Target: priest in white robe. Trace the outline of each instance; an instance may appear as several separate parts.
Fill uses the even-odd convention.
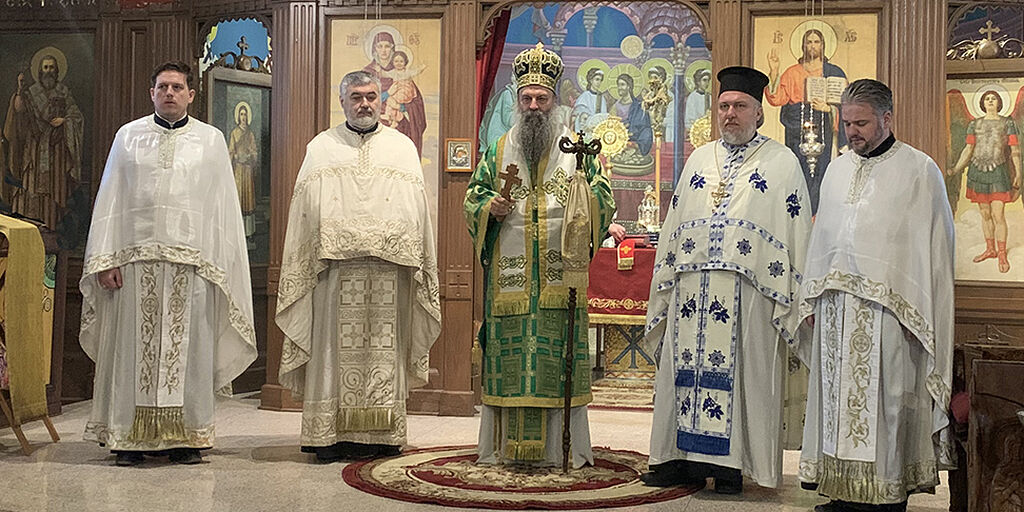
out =
[[[843,120],[851,151],[830,163],[821,187],[821,201],[811,237],[799,310],[807,320],[801,330],[801,355],[811,369],[803,447],[798,476],[803,485],[833,499],[818,511],[874,510],[905,511],[908,493],[933,491],[939,483],[938,470],[954,467],[949,416],[953,344],[953,271],[954,229],[941,171],[928,155],[895,139],[892,133],[892,93],[886,85],[873,80],[858,80],[849,85],[841,100]]]
[[[760,102],[767,77],[751,68],[729,67],[718,73],[721,92],[716,103],[721,139],[698,148],[687,161],[662,228],[651,287],[645,341],[648,352],[656,355],[657,366],[650,454],[651,471],[640,478],[648,485],[665,486],[680,484],[704,485],[707,477],[715,478],[715,492],[731,495],[742,491],[743,474],[764,488],[781,485],[784,439],[783,410],[790,364],[788,353],[798,322],[796,303],[811,220],[807,189],[797,159],[787,147],[756,132],[764,119]]]
[[[131,466],[143,462],[143,456],[168,454],[173,462],[190,464],[202,461],[198,450],[213,447],[215,391],[225,389],[256,357],[249,264],[239,202],[224,136],[219,130],[187,115],[187,108],[194,98],[190,68],[183,63],[167,63],[155,69],[151,94],[156,113],[120,127],[110,151],[94,207],[80,285],[83,303],[80,343],[96,366],[92,411],[84,437],[113,449],[117,465]]]
[[[406,401],[410,389],[427,384],[429,351],[440,332],[440,309],[435,240],[418,152],[409,137],[380,123],[380,82],[374,75],[358,70],[346,75],[340,83],[340,100],[347,122],[320,133],[308,145],[292,196],[283,255],[276,321],[285,336],[279,381],[303,401],[301,443],[303,451],[314,452],[321,461],[396,455],[406,440]]]

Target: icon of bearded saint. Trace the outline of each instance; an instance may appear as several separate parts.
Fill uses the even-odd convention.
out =
[[[81,179],[81,159],[84,125],[83,116],[69,89],[63,82],[66,72],[66,59],[59,49],[48,47],[36,52],[31,70],[35,82],[29,86],[24,72],[19,74],[16,90],[9,102],[3,126],[3,134],[9,145],[8,157],[4,163],[5,173],[4,200],[10,202],[13,211],[44,222],[50,229],[55,229],[70,192]]]

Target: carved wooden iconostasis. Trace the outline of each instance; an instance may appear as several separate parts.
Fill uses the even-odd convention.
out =
[[[1024,454],[1020,449],[1024,428],[1016,413],[1024,408],[1020,387],[1006,384],[1024,379],[1024,206],[1014,183],[1024,167],[1019,147],[1024,114],[1024,6],[1000,2],[977,2],[952,7],[947,32],[945,124],[948,152],[940,163],[946,174],[947,197],[953,212],[957,241],[955,267],[957,281],[956,354],[954,366],[954,390],[970,398],[966,424],[958,424],[959,453],[967,462],[949,476],[952,511],[987,511],[1019,509],[1024,500],[1021,473],[1024,468]]]
[[[957,284],[957,341],[1006,341],[1024,344],[1024,209],[1020,198],[981,205],[971,200],[982,188],[1001,187],[1006,184],[973,184],[970,161],[976,151],[980,157],[991,141],[993,157],[1006,160],[998,172],[1021,172],[1020,155],[1012,153],[1010,147],[996,142],[982,125],[1001,123],[1002,132],[992,134],[1000,141],[1008,141],[1011,135],[1005,130],[1024,131],[1024,94],[1024,59],[1020,42],[1024,37],[1024,7],[995,2],[965,4],[953,10],[948,27],[946,74],[945,127],[948,149],[943,159],[936,159],[947,173],[947,193],[954,212],[957,240],[956,270]],[[986,250],[987,238],[1005,240],[1007,265],[1000,265],[1000,258],[979,258]],[[991,97],[993,123],[986,122],[985,97]],[[972,148],[967,148],[969,132],[974,132]],[[995,234],[1006,229],[1005,237]]]
[[[635,223],[648,184],[663,205],[692,146],[689,121],[709,106],[699,102],[705,68],[713,74],[727,65],[745,64],[769,70],[768,52],[758,37],[767,37],[778,49],[780,73],[796,61],[794,45],[806,2],[754,0],[591,2],[481,2],[474,0],[293,1],[289,0],[21,0],[0,6],[0,37],[5,43],[5,72],[0,87],[6,105],[22,70],[26,86],[34,85],[33,58],[49,45],[63,52],[67,67],[56,74],[82,112],[80,143],[73,145],[74,122],[66,127],[65,146],[81,153],[79,177],[53,183],[54,190],[70,187],[64,205],[57,208],[57,228],[84,240],[90,207],[114,133],[121,124],[153,112],[148,92],[151,69],[160,61],[183,59],[201,71],[193,114],[222,128],[227,138],[238,130],[239,189],[253,196],[249,211],[257,321],[262,356],[241,387],[260,390],[262,407],[293,410],[299,406],[277,382],[281,337],[272,321],[290,192],[308,140],[337,121],[337,82],[344,72],[376,63],[422,70],[395,90],[396,124],[417,139],[435,201],[444,330],[431,353],[431,383],[412,394],[408,410],[437,414],[474,414],[470,358],[475,318],[479,318],[482,299],[477,266],[461,212],[468,172],[447,172],[442,160],[445,140],[474,141],[471,161],[509,122],[495,111],[509,84],[507,60],[535,41],[560,47],[568,67],[559,93],[572,121],[585,128],[615,115],[626,128],[626,154],[608,157],[622,221]],[[899,137],[944,163],[949,135],[942,109],[920,109],[920,105],[943,105],[946,89],[945,28],[957,1],[928,0],[825,1],[821,20],[834,31],[836,63],[850,80],[873,75],[890,83],[896,95],[895,130]],[[989,324],[1012,334],[1024,328],[1024,294],[1015,282],[958,283],[958,338],[974,337]],[[68,246],[67,299],[63,313],[63,399],[79,400],[91,397],[92,366],[79,347],[81,241]],[[247,36],[245,54],[271,62],[269,80],[235,70],[209,71],[204,56],[241,55],[240,38],[212,34],[231,21],[247,20],[269,31],[269,41]],[[477,57],[491,48],[487,42],[503,12],[508,20],[494,83],[486,96],[475,98]],[[662,73],[668,99],[660,141],[650,114],[632,106]],[[388,33],[394,44],[389,55],[379,54],[368,34]],[[0,196],[10,203],[15,186],[5,179]],[[779,139],[786,138],[776,113],[768,114]],[[706,99],[718,92],[712,78]],[[17,179],[4,152],[5,170]],[[714,137],[713,117],[704,124]],[[398,100],[400,89],[413,97]]]

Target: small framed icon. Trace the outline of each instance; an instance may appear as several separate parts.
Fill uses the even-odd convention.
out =
[[[451,172],[471,172],[473,169],[473,145],[471,139],[455,138],[447,138],[445,143],[446,151],[446,171]]]

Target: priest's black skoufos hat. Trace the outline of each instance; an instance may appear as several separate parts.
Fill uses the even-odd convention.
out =
[[[717,77],[720,83],[720,89],[719,94],[728,91],[737,91],[745,93],[751,96],[759,102],[763,101],[762,100],[764,88],[769,84],[769,79],[764,73],[752,68],[740,66],[733,66],[722,69],[718,72]]]

